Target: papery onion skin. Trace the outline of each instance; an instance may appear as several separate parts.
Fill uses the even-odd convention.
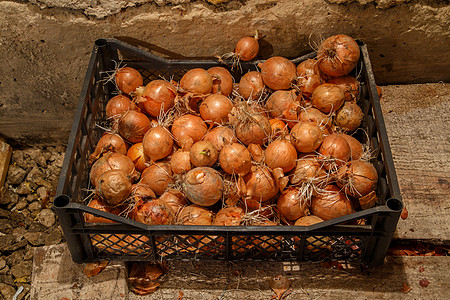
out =
[[[318,61],[315,59],[307,59],[299,64],[296,69],[297,69],[297,73],[299,77],[316,74],[314,75],[320,76],[320,72],[318,66]]]
[[[362,121],[364,118],[364,114],[359,106],[354,102],[345,102],[343,106],[337,111],[334,121],[335,124],[342,129],[349,132],[356,130],[360,126]]]
[[[272,93],[266,102],[266,108],[272,118],[277,118],[282,116],[285,110],[289,108],[291,104],[295,102],[297,98],[297,93],[293,90],[277,90]]]
[[[217,150],[210,141],[198,141],[191,146],[190,153],[190,159],[192,164],[197,167],[210,167],[214,165],[217,160],[219,154]]]
[[[143,84],[143,79],[140,73],[136,69],[129,67],[123,67],[118,70],[115,74],[115,81],[117,86],[120,90],[126,94],[130,94],[130,93],[135,91],[137,87],[142,86]]]
[[[317,156],[311,156],[307,155],[298,159],[296,163],[296,166],[290,178],[290,182],[295,185],[306,183],[313,183],[319,186],[325,183],[328,177],[326,170],[322,166],[322,165],[319,161]]]
[[[213,84],[212,93],[217,94],[221,94],[225,96],[229,96],[231,93],[233,89],[233,78],[229,71],[226,69],[222,67],[213,67],[207,70],[207,72],[211,74],[213,77]]]
[[[309,200],[305,198],[301,198],[299,188],[292,188],[292,187],[283,191],[277,201],[277,208],[281,215],[283,215],[287,220],[294,221],[308,214],[309,212],[309,203],[308,205]]]
[[[323,41],[319,47],[317,54],[319,69],[326,74],[333,77],[337,77],[346,75],[352,71],[356,66],[360,57],[360,50],[358,45],[354,39],[347,35],[339,34],[330,37]]]
[[[258,163],[263,161],[264,159],[264,149],[258,144],[249,144],[247,147],[253,161]]]
[[[260,72],[254,71],[250,71],[242,76],[240,81],[238,90],[240,95],[245,99],[251,99],[255,100],[260,98],[265,89],[265,85],[262,77]]]
[[[207,94],[212,91],[213,83],[213,79],[212,75],[205,70],[200,68],[195,68],[190,70],[184,75],[180,81],[180,86],[183,91],[192,93],[197,94]]]
[[[217,226],[237,226],[241,225],[242,219],[244,215],[244,212],[242,208],[238,207],[227,207],[222,209],[216,214],[216,215],[212,224],[212,225]]]
[[[127,152],[127,155],[134,164],[137,171],[142,172],[147,166],[146,164],[149,159],[148,158],[145,154],[144,152],[142,143],[136,143],[129,148]]]
[[[153,80],[147,84],[144,90],[142,96],[145,100],[142,104],[146,111],[150,116],[157,117],[166,112],[174,106],[177,93],[176,89],[174,85],[166,81],[162,80]]]
[[[212,125],[223,124],[228,122],[228,116],[231,112],[232,108],[234,107],[233,104],[229,98],[223,95],[217,94],[213,94],[205,98],[200,105],[199,110],[201,116],[204,121],[208,124]]]
[[[331,162],[338,166],[344,165],[351,157],[351,150],[350,146],[343,135],[344,134],[335,134],[337,133],[326,136],[318,150],[320,157],[326,160],[332,160]],[[325,168],[329,168],[330,162],[324,164]]]
[[[175,142],[181,147],[182,147],[189,143],[193,144],[203,138],[207,131],[207,127],[203,120],[199,117],[191,114],[186,114],[174,120],[172,125],[171,132],[174,137]]]
[[[98,177],[96,184],[96,194],[102,198],[107,205],[113,206],[117,206],[121,204],[130,196],[131,192],[131,186],[132,186],[130,178],[124,171],[120,170],[109,170]]]
[[[266,203],[263,203],[258,200],[251,198],[248,197],[244,199],[244,203],[242,205],[243,210],[247,213],[246,214],[252,213],[252,215],[255,215],[259,217],[263,217],[268,219],[273,218],[276,214],[275,210],[274,209],[274,205],[270,204],[270,202]],[[250,226],[251,224],[253,222],[250,222]]]
[[[102,136],[98,142],[94,151],[89,157],[89,163],[91,164],[95,162],[100,156],[107,152],[116,152],[125,155],[127,154],[128,145],[126,143],[120,135],[113,133],[106,132]]]
[[[345,98],[345,102],[351,101],[355,101],[355,103],[358,99],[359,93],[359,89],[360,85],[357,79],[351,76],[341,76],[343,77],[332,78],[327,81],[329,83],[335,84],[344,90]]]
[[[252,116],[240,121],[237,125],[235,130],[237,138],[246,145],[252,144],[258,144],[262,145],[266,143],[271,132],[271,128],[270,123],[268,119],[265,115],[261,114],[256,114]]]
[[[312,152],[318,148],[321,144],[323,140],[323,136],[322,129],[316,124],[312,122],[300,122],[292,128],[290,135],[290,141],[299,152],[306,153]]]
[[[171,169],[170,164],[166,163],[155,163],[145,169],[142,173],[140,182],[147,185],[154,191],[157,196],[162,195],[169,185],[175,183],[172,177],[172,173]]]
[[[304,96],[310,98],[315,89],[322,84],[323,84],[323,81],[321,77],[315,74],[309,74],[311,75],[306,75],[302,77],[299,77],[297,84],[298,87],[299,85],[300,90]]]
[[[175,215],[173,211],[170,206],[169,206],[163,201],[159,199],[156,199],[151,201],[146,202],[138,208],[135,218],[136,221],[149,225],[169,225],[174,224],[175,220]]]
[[[203,137],[203,140],[211,142],[218,151],[221,151],[224,146],[228,144],[231,144],[237,142],[237,138],[233,130],[228,127],[223,126],[219,126],[214,128],[210,131]]]
[[[189,225],[211,225],[213,220],[213,213],[206,208],[198,205],[193,204],[185,207],[180,211],[177,222],[178,224]]]
[[[339,170],[338,175],[339,181],[337,182],[338,186],[345,189],[345,193],[353,197],[359,198],[364,196],[375,190],[378,182],[378,175],[377,171],[373,165],[370,162],[355,160],[350,162],[349,162],[348,166],[344,166]]]
[[[253,37],[248,36],[240,39],[237,43],[233,52],[238,56],[239,60],[244,61],[249,61],[255,58],[257,55],[259,51],[259,44],[257,39]]]
[[[329,116],[323,113],[319,110],[315,108],[311,107],[307,107],[309,108],[302,109],[300,112],[298,117],[299,121],[306,122],[310,121],[314,122],[320,126],[324,126],[328,127],[331,126],[331,120],[332,120],[331,116]]]
[[[160,126],[156,126],[149,129],[145,134],[142,141],[143,147],[144,152],[151,161],[156,161],[164,158],[168,156],[172,152],[173,146],[173,140],[169,131],[165,128]]]
[[[284,173],[286,173],[290,171],[294,168],[296,164],[297,154],[296,148],[289,141],[284,138],[279,138],[272,142],[268,145],[265,151],[265,162],[269,167],[273,169],[278,167],[282,168]]]
[[[130,177],[133,182],[137,180],[140,174],[136,171],[134,163],[125,155],[119,153],[109,152],[103,156],[95,162],[91,168],[90,172],[90,176],[91,182],[94,187],[96,186],[96,182],[100,175],[107,171],[111,170],[115,170],[119,169],[125,172]]]
[[[124,114],[119,122],[119,131],[120,135],[131,143],[135,143],[142,142],[143,138],[145,134],[151,127],[151,123],[149,119],[145,114],[132,110]]]
[[[109,119],[120,119],[121,116],[128,111],[136,108],[135,104],[127,97],[124,95],[117,95],[109,100],[105,108],[106,117]]]
[[[263,63],[259,65],[264,83],[273,90],[284,90],[289,89],[297,76],[296,66],[292,62],[285,58],[280,56],[276,56],[268,59]]]
[[[344,104],[345,98],[345,93],[341,88],[336,85],[328,83],[324,83],[316,88],[312,94],[312,104],[318,109],[322,112],[326,114],[333,112],[337,110]]]
[[[337,187],[333,185],[328,185],[321,193],[313,197],[311,203],[310,210],[312,214],[319,217],[324,220],[330,220],[339,217],[343,216],[348,215],[355,212],[351,204],[351,202],[344,193]]]
[[[202,206],[209,206],[213,205],[222,199],[223,193],[225,189],[223,179],[219,172],[209,167],[198,167],[193,169],[184,175],[182,184],[184,193],[189,200],[195,204]]]
[[[246,192],[247,196],[252,198],[260,202],[265,202],[275,197],[278,192],[279,188],[277,183],[273,175],[267,167],[256,167],[256,169],[250,172],[243,177],[246,184]]]
[[[180,149],[173,153],[171,160],[170,161],[171,169],[174,174],[184,174],[192,169],[192,166],[190,158],[190,152],[188,151],[184,151]]]
[[[252,166],[250,153],[246,147],[238,143],[232,143],[234,144],[225,145],[219,154],[219,162],[221,167],[226,173],[231,174],[235,174],[243,176],[249,172]]]
[[[296,221],[294,225],[297,226],[308,226],[316,224],[325,221],[322,219],[314,215],[309,215],[300,218]]]
[[[271,138],[274,139],[280,136],[281,135],[286,134],[288,133],[288,129],[287,124],[282,121],[282,120],[275,118],[274,119],[270,119],[269,122],[271,126]]]
[[[98,197],[94,197],[89,203],[87,206],[98,210],[114,214],[115,215],[119,215],[120,211],[120,209],[108,206],[99,198]],[[116,222],[106,218],[100,217],[87,213],[85,213],[84,218],[86,223],[116,223]]]
[[[171,207],[176,216],[178,215],[182,208],[188,205],[188,202],[186,198],[183,194],[183,193],[178,190],[169,188],[158,198],[163,201],[167,204],[167,205]]]
[[[363,149],[364,150],[362,145],[357,139],[352,136],[345,134],[343,136],[349,144],[351,152],[351,160],[358,160],[362,157],[363,153]]]

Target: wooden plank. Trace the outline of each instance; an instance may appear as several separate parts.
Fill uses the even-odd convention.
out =
[[[8,144],[0,137],[0,192],[2,192],[3,191],[6,178],[12,153],[12,147]]]
[[[409,214],[408,219],[399,221],[395,238],[408,239],[430,240],[434,242],[444,242],[450,240],[450,204],[449,200],[450,190],[450,142],[449,138],[450,126],[450,84],[438,83],[434,84],[408,85],[387,86],[383,87],[382,107],[389,139],[403,199],[407,207]]]
[[[448,271],[450,264],[450,257],[388,257],[384,265],[373,269],[362,272],[360,268],[349,268],[342,270],[322,267],[320,263],[305,263],[290,266],[298,270],[286,270],[286,264],[269,262],[228,264],[219,262],[205,262],[191,263],[178,261],[169,264],[170,268],[169,272],[163,277],[162,284],[157,291],[147,296],[139,296],[129,293],[128,300],[169,299],[176,299],[180,291],[184,294],[182,299],[269,299],[276,294],[270,289],[269,280],[279,275],[285,276],[291,283],[290,295],[285,299],[443,299],[450,288],[450,275]],[[419,283],[425,277],[430,283],[428,287],[421,287]],[[407,284],[412,289],[406,294],[401,291],[403,284]],[[420,272],[421,265],[424,270]]]

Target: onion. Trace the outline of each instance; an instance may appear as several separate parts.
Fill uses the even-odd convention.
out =
[[[314,215],[309,215],[300,218],[296,221],[294,225],[297,226],[308,226],[316,224],[324,221],[324,220]]]
[[[320,155],[320,158],[325,160],[324,166],[327,170],[344,165],[351,157],[351,151],[350,146],[345,138],[343,134],[338,134],[334,133],[325,137],[318,151]]]
[[[245,117],[239,121],[235,129],[237,138],[246,145],[252,144],[258,144],[262,145],[267,142],[269,136],[271,132],[271,127],[268,119],[265,115],[261,114],[253,114],[255,115]]]
[[[256,144],[249,144],[247,147],[253,161],[258,163],[263,161],[264,159],[264,151],[261,146],[262,145]]]
[[[288,129],[286,124],[282,121],[280,119],[274,118],[275,119],[270,119],[269,122],[271,126],[271,138],[274,139],[280,136],[280,135],[284,135],[288,133]]]
[[[310,209],[311,213],[316,216],[324,220],[330,220],[339,217],[347,215],[355,212],[351,204],[351,202],[342,191],[339,190],[339,188],[333,185],[328,185],[322,192],[312,198]]]
[[[294,172],[290,178],[290,182],[294,185],[305,184],[312,183],[318,185],[319,187],[328,179],[327,173],[324,169],[316,156],[305,156],[298,159],[296,165]]]
[[[327,115],[326,115],[317,109],[312,107],[307,107],[309,108],[302,109],[300,112],[298,117],[299,121],[306,122],[310,121],[315,123],[319,125],[320,126],[324,126],[329,127],[331,124],[331,120],[332,120],[331,116]]]
[[[117,95],[109,100],[107,104],[105,109],[106,117],[109,119],[113,118],[114,119],[120,119],[121,116],[125,113],[130,110],[136,109],[136,107],[134,103],[127,97],[123,95]]]
[[[300,122],[292,128],[290,135],[290,141],[295,147],[299,152],[308,153],[313,151],[317,149],[321,144],[323,139],[323,135],[322,130],[318,125],[312,122]]]
[[[168,156],[172,152],[173,148],[173,140],[169,131],[165,128],[160,126],[156,126],[149,129],[145,134],[142,141],[144,153],[146,154],[151,161],[156,161],[164,158]]]
[[[258,65],[260,68],[264,83],[270,88],[274,90],[289,89],[297,76],[296,67],[292,62],[285,58],[278,56],[268,58],[265,62]]]
[[[175,189],[167,189],[160,197],[159,199],[163,201],[169,206],[170,206],[173,211],[175,214],[176,217],[183,207],[185,207],[188,203],[186,197],[179,191]]]
[[[329,83],[335,84],[344,90],[345,97],[345,101],[356,101],[358,100],[359,90],[359,82],[354,77],[350,76],[344,76],[342,77],[332,78],[327,81]]]
[[[193,165],[197,167],[203,167],[205,166],[210,167],[214,165],[217,160],[218,156],[218,152],[216,148],[208,141],[198,141],[191,146],[190,153],[190,159]]]
[[[307,243],[306,248],[306,249],[311,250],[314,252],[321,250],[318,248],[327,248],[329,247],[328,243],[331,239],[329,237],[319,236],[313,236],[306,238]],[[316,216],[312,215],[308,215],[300,218],[295,222],[294,226],[308,226],[323,222],[324,220]],[[298,237],[294,237],[294,241],[298,242],[300,240]]]
[[[119,125],[119,131],[120,135],[131,143],[135,143],[142,142],[143,138],[145,134],[150,128],[150,120],[145,114],[132,110],[124,114],[120,120]]]
[[[184,193],[189,200],[195,204],[202,206],[209,206],[213,205],[222,199],[223,193],[225,188],[224,183],[222,177],[219,172],[211,168],[207,167],[198,167],[191,170],[184,175],[182,184]]]
[[[185,225],[203,225],[207,226],[212,224],[213,217],[213,213],[206,208],[196,205],[190,205],[185,207],[181,210],[179,214],[177,223]]]
[[[359,106],[354,102],[345,102],[343,106],[337,111],[335,117],[334,122],[337,126],[346,131],[354,131],[360,126],[362,121],[364,117],[364,114]]]
[[[285,174],[294,168],[296,164],[297,154],[296,148],[289,141],[284,138],[279,138],[272,142],[268,145],[265,151],[265,162],[269,167],[273,169],[278,167],[282,169]]]
[[[337,77],[346,75],[356,67],[360,57],[360,50],[358,45],[354,39],[347,35],[339,34],[330,37],[323,41],[319,47],[317,54],[319,69],[324,73],[330,76]]]
[[[160,199],[156,199],[151,201],[146,202],[138,207],[134,219],[139,222],[149,225],[170,225],[174,223],[175,219],[175,215],[170,206]]]
[[[212,91],[213,83],[213,76],[205,70],[200,68],[195,68],[190,70],[184,75],[180,81],[180,86],[183,91],[188,92],[195,94],[207,94]]]
[[[188,151],[184,151],[180,149],[173,154],[171,159],[170,161],[171,169],[174,174],[183,174],[187,172],[192,169],[192,167],[190,157],[190,152]]]
[[[245,146],[238,143],[232,143],[224,146],[219,155],[219,162],[221,167],[226,173],[231,174],[236,174],[242,176],[246,174],[250,171],[251,167],[251,158],[250,153]]]
[[[98,142],[94,151],[89,157],[89,163],[92,164],[96,160],[102,155],[107,152],[116,152],[125,155],[127,151],[128,146],[120,135],[113,133],[105,132]]]
[[[151,116],[155,117],[159,117],[173,107],[175,103],[175,99],[177,95],[176,89],[174,85],[166,81],[162,80],[153,80],[147,84],[145,88],[140,96],[145,100],[141,103],[147,113]]]
[[[243,75],[240,81],[238,90],[240,95],[245,99],[251,99],[255,100],[260,98],[263,93],[265,89],[265,85],[262,78],[261,73],[255,71],[251,71]]]
[[[225,145],[237,142],[237,138],[233,130],[227,127],[223,126],[219,126],[219,127],[214,128],[206,134],[203,138],[203,140],[211,142],[218,151],[221,151],[224,146]]]
[[[297,98],[297,93],[293,90],[286,91],[284,90],[279,90],[272,93],[271,95],[267,100],[266,104],[266,108],[272,118],[276,118],[281,117],[286,110],[290,107],[290,105],[294,103]]]
[[[298,114],[301,107],[300,106],[298,103],[292,103],[284,112],[283,114],[284,118],[283,120],[285,121],[288,126],[288,127],[292,129],[299,121],[298,120]]]
[[[156,198],[156,195],[150,187],[146,184],[141,183],[137,183],[132,186],[132,192],[131,194],[135,201],[139,199],[145,201],[155,198]]]
[[[277,208],[281,215],[283,215],[287,220],[294,221],[308,214],[309,210],[308,199],[301,197],[301,193],[299,189],[291,187],[283,191],[277,202]]]
[[[258,39],[254,37],[247,36],[240,39],[237,43],[233,52],[234,52],[241,61],[249,61],[253,59],[257,56],[259,49]]]
[[[146,162],[148,161],[148,157],[145,155],[142,143],[136,143],[130,147],[127,153],[127,155],[134,164],[137,171],[141,172],[147,167]]]
[[[89,203],[87,206],[98,210],[110,213],[115,215],[119,215],[120,211],[120,209],[111,207],[106,205],[102,200],[97,197],[94,197]],[[100,217],[87,213],[85,213],[84,218],[86,223],[116,223],[116,222],[106,218]]]
[[[246,214],[245,219],[248,219],[250,224],[248,225],[252,225],[255,221],[263,219],[268,219],[273,218],[276,214],[274,207],[272,204],[261,203],[260,201],[252,198],[245,198],[244,201],[243,208]]]
[[[202,139],[202,137],[206,134],[207,130],[207,126],[200,117],[190,114],[186,114],[174,120],[172,125],[171,132],[174,137],[176,143],[181,147],[191,144],[190,145]]]
[[[246,185],[246,195],[260,202],[265,202],[275,197],[279,190],[277,182],[273,175],[267,167],[257,166],[255,170],[250,172],[243,177]]]
[[[102,174],[110,170],[120,170],[124,171],[126,175],[130,177],[132,181],[136,181],[139,177],[139,172],[136,171],[134,164],[128,157],[122,154],[118,153],[109,152],[96,161],[91,168],[90,173],[90,178],[92,184],[95,188],[97,180],[100,176]]]
[[[228,207],[221,209],[216,215],[212,224],[212,225],[219,226],[238,226],[241,224],[244,214],[244,212],[242,208],[238,207]]]
[[[323,81],[320,76],[319,76],[315,74],[310,74],[299,77],[297,84],[298,85],[303,95],[309,98],[315,90],[316,88],[322,84],[323,84]]]
[[[346,165],[341,168],[338,173],[338,177],[339,179],[337,183],[339,187],[344,188],[346,194],[357,198],[362,197],[366,195],[375,190],[378,182],[378,174],[374,166],[370,162],[355,160]]]
[[[167,188],[169,184],[175,183],[172,177],[172,172],[169,163],[155,163],[145,169],[142,173],[140,183],[146,184],[154,191],[156,195],[162,195]]]
[[[212,93],[217,94],[221,94],[226,96],[230,95],[233,89],[233,83],[234,81],[232,76],[228,70],[222,67],[213,67],[207,70],[207,72],[211,74],[213,77],[213,84]]]
[[[358,160],[362,157],[363,153],[363,147],[361,143],[355,138],[349,135],[345,134],[343,135],[342,135],[346,140],[348,143],[350,147],[351,153],[351,160]]]
[[[135,91],[137,87],[142,86],[143,84],[143,79],[141,75],[136,69],[129,67],[123,67],[116,71],[115,76],[115,81],[117,86],[120,90],[126,94],[130,94],[130,93]]]
[[[296,69],[299,77],[305,77],[303,76],[311,75],[316,74],[314,75],[320,76],[320,72],[318,66],[318,61],[315,59],[307,59],[299,64]]]
[[[206,123],[210,125],[221,124],[228,122],[228,114],[230,114],[233,107],[233,104],[229,98],[223,95],[217,94],[213,94],[209,96],[200,104],[199,111],[202,118]]]
[[[345,96],[344,92],[341,88],[336,85],[328,83],[324,83],[315,89],[312,95],[312,104],[318,109],[322,112],[327,114],[335,111],[339,109],[343,104],[345,100]]]
[[[104,200],[107,205],[113,206],[117,206],[121,204],[130,196],[131,192],[131,186],[132,186],[130,177],[122,170],[109,170],[100,175],[97,180],[96,185],[96,194]]]

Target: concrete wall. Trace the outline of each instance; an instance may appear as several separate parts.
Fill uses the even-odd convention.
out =
[[[292,57],[311,52],[310,41],[317,42],[323,37],[338,33],[344,33],[365,41],[369,48],[376,79],[381,84],[450,81],[450,52],[448,44],[450,37],[450,1],[404,0],[247,0],[237,1],[217,0],[201,1],[179,0],[101,0],[97,1],[83,0],[31,0],[27,1],[0,1],[0,134],[24,142],[35,144],[55,143],[66,144],[91,49],[95,39],[103,37],[114,37],[133,43],[191,57],[202,57],[229,52],[240,37],[252,34],[257,28],[264,37],[263,56],[278,55]]]

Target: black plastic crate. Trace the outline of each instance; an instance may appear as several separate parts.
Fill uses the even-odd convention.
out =
[[[365,115],[362,126],[368,134],[359,138],[367,138],[376,156],[372,161],[379,174],[377,190],[378,201],[376,207],[306,227],[300,226],[195,226],[176,225],[151,226],[88,207],[84,201],[89,195],[89,170],[88,157],[93,151],[103,131],[97,126],[105,123],[105,107],[108,100],[114,96],[115,88],[113,82],[107,82],[108,72],[114,70],[118,63],[139,69],[144,77],[144,83],[161,77],[179,80],[186,71],[194,67],[209,68],[215,66],[226,66],[214,60],[172,60],[160,57],[114,39],[101,39],[96,41],[89,64],[69,140],[53,207],[58,216],[73,259],[77,264],[99,260],[123,260],[130,261],[171,259],[234,260],[254,261],[258,260],[293,261],[341,260],[372,265],[382,264],[397,224],[403,206],[381,109],[366,45],[358,40],[362,56],[355,71],[361,83],[360,104]],[[111,224],[84,223],[84,212],[116,221]],[[241,64],[243,71],[255,70],[258,62]],[[292,60],[296,64],[313,57],[315,52]],[[238,81],[241,73],[236,71],[233,74]]]

